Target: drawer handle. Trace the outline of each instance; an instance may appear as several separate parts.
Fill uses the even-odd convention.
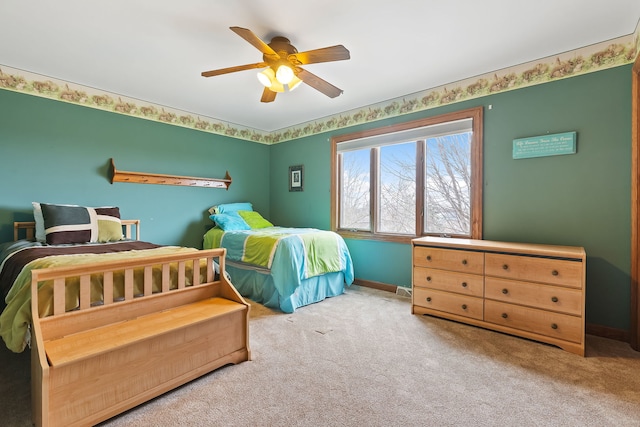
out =
[[[551,328],[555,330],[556,329],[558,329],[558,325],[554,323],[552,323],[551,326]]]
[[[551,274],[554,276],[558,276],[559,272],[557,270],[553,270]]]
[[[464,289],[465,288],[469,285],[465,282],[462,282],[461,285]]]
[[[431,297],[427,297],[426,300],[427,302],[431,302]]]
[[[432,280],[430,276],[427,276],[426,279],[429,283],[431,280]]]
[[[551,301],[555,303],[559,302],[558,301],[558,298],[554,296],[552,298],[551,296]]]
[[[465,259],[463,259],[462,262],[463,265],[467,265],[467,260]]]
[[[426,258],[427,261],[431,261],[431,256],[429,255],[427,255]]]
[[[504,269],[502,270],[508,270],[509,268],[510,267],[506,264],[503,264],[502,268]]]
[[[461,306],[463,310],[466,310],[467,309],[467,305],[465,304],[464,304]]]
[[[509,317],[508,316],[507,313],[502,313],[501,317],[505,319]]]
[[[507,293],[508,295],[508,289],[504,288],[503,290],[502,288],[502,293],[506,295]]]

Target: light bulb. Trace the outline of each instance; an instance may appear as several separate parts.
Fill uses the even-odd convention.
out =
[[[278,67],[276,74],[276,78],[280,83],[285,84],[289,84],[293,78],[295,76],[293,71],[289,66],[285,65],[282,65]]]

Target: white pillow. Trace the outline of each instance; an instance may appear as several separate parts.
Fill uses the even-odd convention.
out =
[[[34,214],[35,226],[35,235],[36,241],[41,242],[46,242],[46,238],[44,222],[43,213],[39,202],[32,202]]]
[[[219,214],[223,214],[240,211],[240,210],[247,211],[253,211],[252,204],[249,202],[240,202],[238,203],[221,204],[212,207],[208,209],[209,215]]]

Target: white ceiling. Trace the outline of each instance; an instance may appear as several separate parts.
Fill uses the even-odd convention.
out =
[[[3,0],[0,15],[0,70],[2,65],[269,132],[490,72],[632,34],[640,17],[640,0],[393,0],[232,0],[115,0],[98,2],[86,0]],[[276,35],[286,36],[300,52],[342,43],[350,52],[351,60],[307,65],[303,67],[345,91],[342,95],[331,99],[305,84],[292,93],[279,94],[274,103],[260,103],[262,88],[256,77],[256,69],[204,79],[200,72],[262,61],[262,53],[230,30],[230,25],[248,28],[267,43]]]

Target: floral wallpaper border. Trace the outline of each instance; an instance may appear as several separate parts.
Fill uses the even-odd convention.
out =
[[[273,132],[268,132],[241,126],[164,106],[155,105],[144,101],[110,93],[6,66],[0,64],[0,89],[15,91],[155,121],[269,145],[275,144],[328,131],[403,115],[492,94],[544,83],[619,66],[634,62],[640,50],[640,23],[634,34],[520,65],[411,94],[391,100],[348,111],[316,121],[311,121]]]

